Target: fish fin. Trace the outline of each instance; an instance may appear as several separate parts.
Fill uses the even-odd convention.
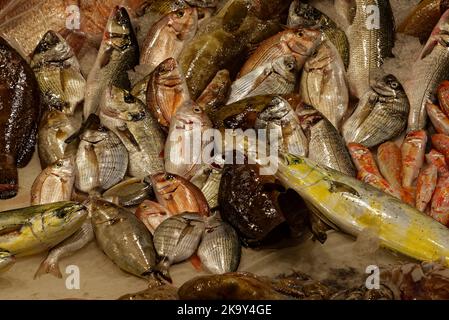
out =
[[[195,269],[196,271],[200,272],[202,269],[202,264],[200,259],[198,255],[196,253],[189,259],[192,265]]]
[[[62,278],[62,274],[57,263],[49,263],[46,258],[40,265],[34,276],[34,280],[35,280],[43,275],[48,274],[50,274],[56,277],[61,279]]]
[[[129,141],[136,149],[140,151],[140,147],[139,144],[132,133],[130,131],[126,125],[125,126],[119,127],[117,127],[117,134],[122,138]]]
[[[100,65],[100,69],[104,68],[107,64],[108,65],[111,59],[114,48],[110,46],[105,50],[105,51],[103,55],[101,56]]]
[[[24,225],[9,225],[11,226],[6,226],[2,228],[0,228],[0,237],[6,235],[13,233],[19,232],[23,226]]]
[[[331,229],[315,214],[310,214],[309,217],[309,222],[311,231],[313,235],[314,240],[318,240],[321,244],[325,243],[327,239],[327,231]]]
[[[86,120],[82,125],[78,131],[73,134],[64,141],[67,144],[69,144],[76,140],[85,130],[93,125],[100,125],[100,120],[97,115],[93,114],[90,114],[88,118]]]
[[[321,222],[330,227],[330,228],[338,231],[339,229],[339,227],[337,226],[324,216],[314,205],[309,202],[305,202],[307,207],[310,211],[310,213],[316,216],[316,219],[319,219]],[[317,237],[318,239],[323,235],[319,235],[319,237]],[[322,227],[320,229],[322,232]]]
[[[156,265],[156,266],[153,272],[155,275],[157,279],[162,280],[168,281],[169,283],[173,283],[169,272],[169,268],[171,264],[169,260],[165,257]]]
[[[437,44],[437,40],[433,39],[429,39],[429,40],[425,45],[420,54],[419,59],[419,60],[423,60],[426,57],[432,52],[434,48]]]
[[[329,181],[330,185],[330,192],[335,193],[339,192],[340,193],[349,193],[357,197],[360,197],[360,194],[352,187],[343,183],[335,181]]]

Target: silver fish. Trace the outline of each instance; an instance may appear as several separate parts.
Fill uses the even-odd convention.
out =
[[[146,111],[145,105],[139,100],[134,97],[127,91],[114,86],[111,86],[105,91],[100,110],[100,117],[102,124],[117,134],[129,153],[129,168],[128,172],[130,176],[138,178],[143,178],[147,176],[164,170],[163,155],[165,136],[156,120],[150,113]]]
[[[385,58],[392,56],[392,48],[394,47],[395,29],[394,19],[389,0],[355,0],[356,6],[356,14],[348,30],[348,36],[351,54],[348,74],[351,92],[355,96],[360,98],[369,90],[373,77],[377,77],[380,68]]]
[[[103,193],[102,198],[107,199],[116,199],[119,205],[127,207],[141,204],[144,200],[150,198],[151,195],[153,195],[153,191],[152,186],[149,180],[145,179],[135,178],[130,178],[121,182]]]
[[[84,119],[88,118],[90,114],[97,114],[99,106],[104,90],[111,84],[130,90],[130,82],[128,76],[127,71],[135,67],[139,61],[139,47],[131,23],[130,18],[125,8],[121,7],[116,7],[111,14],[106,26],[103,39],[97,58],[93,67],[89,74],[87,81],[87,89],[85,94],[84,115]]]
[[[151,276],[156,263],[157,256],[154,248],[152,236],[143,223],[131,212],[121,207],[101,199],[91,199],[87,206],[92,218],[92,223],[96,239],[99,246],[114,263],[123,270],[139,277],[147,278]]]
[[[204,231],[205,224],[201,215],[191,213],[174,216],[162,222],[157,228],[154,233],[154,243],[156,251],[162,259],[156,268],[159,273],[167,280],[171,281],[169,272],[169,268],[172,264],[184,261],[193,255],[197,249]]]
[[[198,249],[198,255],[204,267],[213,274],[222,274],[237,271],[240,262],[241,250],[241,245],[237,233],[230,225],[214,215],[207,220],[204,234],[200,245]]]
[[[35,279],[45,274],[49,273],[58,278],[62,278],[61,272],[59,268],[59,263],[60,259],[70,256],[84,247],[89,243],[94,240],[94,234],[92,224],[90,219],[86,220],[78,231],[70,237],[65,240],[51,250],[45,260],[41,264],[38,269],[34,277]]]
[[[210,173],[205,183],[202,187],[201,190],[203,193],[207,201],[210,208],[214,208],[218,207],[218,196],[220,184],[222,176],[222,169],[219,169],[213,168]]]
[[[13,255],[7,252],[0,252],[0,273],[2,273],[8,271],[12,266],[15,262],[15,259]]]
[[[407,96],[402,86],[396,78],[392,75],[386,75],[377,82],[361,99],[355,111],[343,126],[343,135],[347,143],[355,142],[363,145],[369,148],[376,146],[388,140],[394,139],[404,131],[406,127],[410,106]]]

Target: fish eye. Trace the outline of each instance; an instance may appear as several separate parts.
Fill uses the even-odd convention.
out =
[[[305,31],[301,30],[297,32],[297,34],[299,37],[303,37],[304,36],[304,32]]]
[[[198,114],[201,113],[202,113],[201,107],[200,109],[197,105],[196,107],[194,107],[193,111]]]
[[[60,168],[63,166],[63,162],[62,161],[58,161],[56,164],[57,167]]]
[[[165,177],[166,180],[170,180],[169,181],[174,179],[174,176],[170,174],[166,174]]]
[[[135,103],[136,101],[136,99],[130,94],[128,93],[124,95],[124,101],[127,103]]]
[[[57,218],[62,219],[67,215],[67,212],[64,210],[59,210],[56,214]]]
[[[109,208],[110,207],[109,203],[103,203],[103,207],[105,208]]]
[[[180,18],[182,18],[184,16],[185,12],[182,10],[178,11],[177,10],[176,15]]]
[[[393,81],[390,83],[390,87],[394,89],[398,88],[399,87],[399,83],[395,81]]]

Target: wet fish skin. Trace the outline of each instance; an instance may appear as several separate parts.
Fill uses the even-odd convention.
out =
[[[223,274],[237,271],[240,261],[241,247],[237,233],[228,223],[222,221],[219,217],[213,216],[206,221],[205,231],[198,249],[198,256],[200,257],[202,265],[210,272],[214,274]]]
[[[7,252],[0,252],[0,274],[5,272],[9,270],[15,262],[15,260],[14,256]]]
[[[150,199],[153,195],[153,189],[150,183],[146,179],[134,178],[129,178],[117,184],[103,193],[102,198],[107,199],[111,198],[115,198],[118,200],[118,204],[125,207],[129,207],[141,204],[146,199]]]
[[[16,50],[11,47],[4,39],[0,37],[0,85],[2,88],[0,95],[0,103],[2,107],[0,110],[0,199],[7,199],[15,197],[18,191],[18,177],[17,168],[26,166],[29,162],[33,154],[37,138],[37,129],[41,114],[40,93],[35,76],[33,72],[27,63]]]
[[[316,52],[305,64],[300,83],[300,93],[306,103],[313,106],[319,111],[340,131],[342,120],[346,117],[349,106],[349,89],[343,62],[338,55],[338,53],[332,43],[328,41],[325,41],[318,47]]]
[[[84,247],[89,243],[94,240],[94,234],[92,224],[90,220],[91,219],[87,219],[78,231],[55,247],[51,249],[47,257],[43,260],[36,273],[33,279],[35,279],[45,274],[51,274],[58,278],[62,278],[62,274],[59,267],[59,263],[60,259],[70,256]]]
[[[100,118],[102,124],[117,135],[124,145],[129,154],[129,163],[128,174],[133,177],[140,178],[144,178],[149,175],[163,171],[164,167],[163,156],[163,152],[165,140],[165,135],[156,120],[151,114],[147,112],[144,104],[139,100],[134,97],[127,91],[111,85],[105,92],[100,109]]]
[[[423,130],[417,131],[409,132],[406,137],[401,147],[402,159],[402,173],[403,171],[402,186],[405,188],[409,188],[413,186],[413,182],[415,181],[419,174],[419,172],[422,167],[424,162],[425,150],[427,142],[427,133]]]
[[[31,205],[37,205],[71,200],[71,198],[75,182],[75,162],[73,157],[59,160],[52,165],[43,170],[35,180],[31,188]]]
[[[144,223],[147,228],[153,235],[158,226],[164,221],[172,216],[177,215],[155,201],[146,200],[140,204],[135,213],[136,217]]]
[[[393,142],[389,141],[384,143],[380,145],[377,152],[377,156],[379,168],[382,175],[390,184],[394,188],[400,190],[402,189],[402,160],[401,149]]]
[[[229,71],[225,69],[219,71],[196,101],[196,103],[206,111],[210,118],[212,118],[216,110],[225,105],[228,100],[231,86],[232,84],[230,77]]]
[[[114,263],[123,270],[136,276],[144,278],[148,278],[152,276],[156,263],[157,255],[154,246],[152,236],[143,223],[131,212],[121,207],[101,199],[91,199],[87,206],[92,217],[92,223],[96,239],[99,246]]]
[[[449,159],[449,136],[442,134],[435,134],[431,136],[432,146],[440,153],[444,155],[445,159],[445,163],[447,164]]]
[[[213,209],[217,207],[218,207],[218,198],[219,188],[222,176],[222,168],[218,169],[213,168],[210,173],[208,179],[207,179],[205,184],[202,186],[201,191],[206,199],[209,206],[209,208]]]
[[[449,209],[449,177],[439,177],[436,186],[435,191],[432,198],[430,210],[429,215],[434,219],[445,226],[449,226],[449,213],[448,215]]]
[[[348,38],[350,46],[351,57],[348,69],[348,74],[351,93],[356,97],[360,98],[370,89],[370,85],[383,63],[385,58],[392,56],[392,48],[394,47],[395,33],[395,27],[393,13],[390,4],[388,0],[356,0],[356,14],[348,30]],[[375,6],[379,11],[379,22],[375,21],[371,6]]]
[[[370,90],[364,94],[356,109],[349,119],[343,124],[343,134],[347,143],[353,142],[360,143],[368,147],[373,147],[396,137],[402,133],[406,127],[410,106],[407,96],[402,86],[396,78],[392,75],[386,75],[377,81],[376,84],[372,85]]]
[[[103,40],[95,63],[87,79],[84,109],[84,119],[86,120],[90,114],[97,114],[103,93],[109,85],[114,85],[126,89],[130,89],[130,84],[127,71],[135,67],[139,61],[139,47],[131,23],[130,18],[125,8],[121,7],[116,7],[111,14],[105,29]]]
[[[449,230],[445,227],[419,211],[397,199],[353,178],[320,166],[308,159],[284,155],[279,164],[279,170],[276,176],[284,185],[297,191],[304,200],[312,202],[319,212],[344,232],[356,237],[367,228],[373,228],[380,241],[381,246],[401,253],[416,259],[424,261],[443,261],[445,265],[449,265]]]
[[[171,280],[168,268],[173,264],[184,261],[193,255],[198,247],[205,228],[205,224],[202,216],[192,213],[188,213],[186,214],[176,215],[162,222],[155,231],[154,236],[154,242],[155,248],[158,254],[162,259],[156,268],[162,277],[170,282]]]
[[[175,115],[177,110],[186,102],[190,100],[190,94],[184,77],[178,65],[177,61],[173,58],[169,58],[160,63],[150,76],[148,83],[146,97],[146,103],[149,110],[158,121],[162,128],[168,131],[170,124],[171,118]]]
[[[418,177],[416,191],[416,202],[415,206],[419,211],[424,212],[427,206],[431,201],[435,190],[437,185],[438,173],[437,167],[431,164],[423,168],[420,173]]]
[[[432,149],[425,157],[428,164],[431,164],[437,167],[439,176],[448,176],[449,174],[449,168],[448,168],[446,163],[445,156],[439,152],[434,149]]]
[[[31,67],[34,71],[41,90],[42,101],[47,108],[55,108],[68,114],[74,114],[76,107],[84,100],[84,96],[86,81],[81,73],[80,66],[73,50],[61,35],[53,31],[48,31],[44,36],[34,51],[31,58]]]
[[[448,115],[449,117],[449,81],[445,79],[439,86],[437,90],[437,94],[440,107],[447,117]]]
[[[430,120],[433,125],[433,126],[438,133],[445,134],[449,134],[449,119],[445,114],[440,108],[440,107],[430,102],[426,102],[426,110]]]

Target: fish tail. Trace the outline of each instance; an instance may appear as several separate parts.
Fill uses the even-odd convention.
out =
[[[49,262],[46,260],[44,260],[39,267],[34,276],[34,279],[36,279],[43,275],[47,274],[51,274],[56,277],[61,279],[62,278],[62,274],[59,268],[59,267],[58,263]]]
[[[9,155],[0,155],[0,199],[8,199],[12,198],[16,196],[18,191],[18,173],[15,160]]]
[[[156,266],[153,272],[155,275],[157,279],[159,279],[167,281],[172,284],[172,280],[169,272],[169,268],[171,264],[169,260],[165,258],[163,258]]]

